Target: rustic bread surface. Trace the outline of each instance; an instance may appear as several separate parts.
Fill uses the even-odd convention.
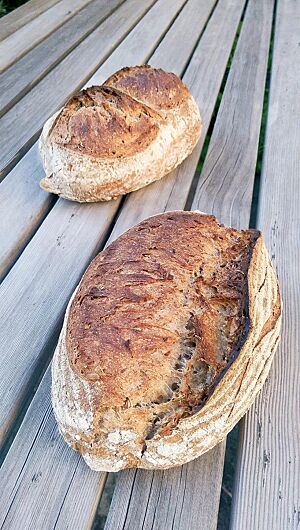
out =
[[[70,199],[82,202],[90,202],[110,199],[139,188],[159,179],[172,170],[188,156],[198,141],[201,130],[201,121],[197,105],[187,88],[176,75],[144,65],[135,67],[124,68],[109,78],[102,86],[89,88],[78,93],[57,113],[46,122],[40,140],[40,150],[46,174],[40,184],[44,189]]]
[[[278,339],[281,308],[277,281],[260,233],[254,230],[240,231],[219,225],[214,217],[194,212],[170,212],[149,218],[125,233],[95,258],[86,272],[68,308],[61,336],[53,361],[53,405],[60,429],[66,440],[82,453],[91,468],[116,471],[126,467],[164,468],[184,463],[198,456],[218,443],[248,409],[265,380]]]

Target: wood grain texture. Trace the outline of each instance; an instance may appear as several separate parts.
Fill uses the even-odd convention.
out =
[[[123,528],[134,530],[155,528],[176,529],[189,528],[189,530],[204,528],[211,529],[216,528],[219,499],[222,479],[225,441],[203,457],[189,464],[187,471],[175,470],[165,471],[163,480],[157,473],[148,473],[138,470],[136,476],[142,475],[143,491],[139,488],[122,489],[117,487],[115,491],[105,530],[113,530]],[[273,2],[268,2],[263,5],[255,1],[249,1],[241,34],[223,96],[227,106],[227,112],[220,110],[210,144],[210,152],[219,149],[220,133],[214,132],[223,129],[223,142],[227,137],[224,131],[229,126],[236,143],[243,134],[243,126],[248,132],[250,126],[245,117],[245,104],[247,108],[248,121],[255,114],[257,125],[252,137],[252,142],[240,142],[242,148],[241,157],[251,163],[252,173],[248,175],[251,191],[253,185],[261,116],[267,60],[272,18]],[[153,213],[157,212],[156,207],[163,207],[163,195],[162,186],[167,184],[168,180],[164,179],[160,183],[156,183],[130,196],[124,205],[111,237],[112,240],[129,225],[138,221],[138,215],[146,216],[152,213],[148,207],[151,189],[160,184],[160,190],[155,193],[156,202]],[[206,175],[204,166],[199,185],[206,176],[207,181],[212,181],[216,188],[213,195],[202,196],[199,190],[193,204],[193,209],[211,212],[211,197],[218,198],[224,191],[218,189],[223,176],[222,170]],[[192,483],[197,496],[191,508],[189,496],[182,505],[181,517],[178,517],[176,487],[177,480],[182,481],[182,491]],[[157,498],[157,490],[167,491],[172,486],[173,496],[168,497],[167,505],[170,509],[166,517],[165,509],[158,510],[157,502],[152,503],[146,499]],[[172,192],[171,209],[183,207],[179,199],[183,191],[178,187],[180,180],[175,177],[176,184],[168,187]],[[240,208],[245,210],[246,224],[249,219],[252,193],[248,193],[248,202],[240,203]],[[241,171],[238,187],[242,196],[249,185]],[[143,207],[138,210],[132,207],[131,198],[140,193],[139,202]],[[244,63],[252,53],[253,58],[248,65],[250,72],[245,81]],[[247,94],[238,103],[233,96],[242,88]],[[220,156],[224,166],[227,158],[231,156],[224,148]],[[215,209],[214,212],[219,218],[223,215],[221,209]],[[207,33],[215,15],[216,10],[203,37]],[[193,474],[193,466],[197,466],[197,473]],[[198,517],[191,516],[194,509]],[[169,208],[169,196],[165,207]],[[126,470],[122,477],[126,482]],[[232,192],[232,202],[236,198]],[[197,97],[191,84],[193,94]],[[182,166],[177,171],[184,170]]]
[[[3,391],[3,398],[0,402],[0,439],[2,443],[27,395],[33,378],[37,378],[42,365],[49,356],[49,343],[54,340],[67,302],[85,267],[100,245],[118,208],[119,200],[100,204],[82,205],[59,199],[0,287],[0,298],[4,301],[0,309],[3,318],[2,323],[0,315],[0,337],[3,333],[3,342],[0,356],[7,367],[6,373],[2,372],[0,376],[0,395]],[[180,5],[178,0],[177,7],[173,0],[158,3],[153,19],[150,13],[144,25],[156,22],[156,32],[163,32],[167,29]],[[146,39],[137,46],[131,35],[132,52],[128,47],[127,56],[133,62],[144,62],[151,53],[153,45],[151,41]],[[47,314],[47,325],[45,325],[45,314]],[[139,39],[139,31],[135,37]]]
[[[90,528],[92,523],[105,481],[105,474],[92,472],[83,462],[79,455],[74,453],[64,442],[57,430],[52,410],[50,394],[50,383],[51,375],[48,369],[24,419],[20,430],[0,470],[0,482],[5,485],[0,492],[0,525],[2,529],[43,529]]]
[[[167,0],[158,0],[154,5],[138,24],[120,44],[117,49],[94,75],[88,81],[88,86],[102,84],[106,79],[118,70],[127,65],[131,65],[144,63],[148,61],[150,56],[157,47],[162,39],[166,38],[167,34],[175,32],[174,27],[182,12],[186,0],[177,1]],[[148,51],[147,55],[141,53],[141,49],[147,49]],[[166,53],[166,58],[170,57],[173,50],[169,50],[170,53]],[[191,36],[192,43],[195,37]],[[140,47],[142,42],[143,48]]]
[[[39,379],[39,375],[51,354],[51,347],[55,341],[67,301],[91,258],[97,251],[118,208],[118,200],[100,205],[96,204],[81,206],[75,203],[59,200],[54,207],[34,237],[23,252],[21,257],[0,286],[1,308],[0,335],[3,339],[0,356],[7,369],[1,371],[0,380],[1,395],[0,406],[0,441],[3,442],[19,411],[24,405],[32,384]]]
[[[299,268],[300,250],[299,230],[300,218],[299,202],[300,198],[299,176],[300,172],[300,100],[294,96],[299,91],[300,81],[299,69],[294,67],[300,62],[299,32],[300,16],[300,4],[291,0],[279,0],[277,7],[270,95],[262,172],[258,219],[258,228],[264,232],[265,240],[278,274],[283,300],[283,326],[281,344],[276,354],[267,384],[240,427],[237,467],[231,525],[232,530],[243,528],[250,530],[262,529],[267,530],[298,529],[300,522],[300,457],[299,448],[300,430],[300,340],[299,329],[300,311],[299,296],[300,272]]]
[[[109,55],[124,37],[136,24],[154,2],[154,0],[129,0],[124,3],[94,31],[86,38],[53,69],[27,94],[10,110],[0,119],[0,128],[5,132],[0,141],[0,180],[11,168],[23,154],[48,117],[64,103],[68,97],[85,83],[99,66]],[[179,0],[173,3],[179,4]],[[38,107],[39,112],[35,112]]]
[[[4,233],[0,250],[0,277],[4,277],[30,238],[34,233],[53,204],[54,199],[52,195],[46,194],[40,190],[38,184],[44,174],[38,151],[37,144],[35,144],[0,185],[0,193],[4,200],[0,205],[0,226],[10,227],[9,232]],[[145,62],[151,54],[154,46],[162,37],[176,15],[176,11],[183,2],[164,2],[167,9],[163,10],[163,4],[160,0],[153,7],[134,28],[114,52],[110,56],[88,82],[88,85],[95,84],[101,84],[107,77],[126,64],[132,64]],[[173,33],[177,29],[172,26],[169,30]],[[153,32],[148,32],[148,27],[153,27]]]
[[[57,4],[29,22],[4,40],[0,42],[0,72],[1,72],[35,46],[49,34],[64,23],[83,7],[92,0],[61,0]]]
[[[0,41],[1,41],[39,15],[56,4],[60,0],[30,0],[25,4],[14,10],[10,13],[1,18],[0,23]]]
[[[207,453],[200,458],[183,466],[164,471],[151,472],[143,470],[132,470],[120,472],[114,493],[112,502],[104,530],[112,529],[117,530],[134,530],[201,529],[207,530],[216,527],[218,514],[219,491],[215,485],[223,471],[223,463],[225,444],[219,444],[215,451]],[[216,457],[218,457],[216,466]]]
[[[2,90],[0,94],[0,117],[29,91],[29,90],[67,55],[72,49],[86,37],[121,3],[121,0],[94,0],[82,9],[63,25],[10,67],[3,72],[1,76],[1,80]]]

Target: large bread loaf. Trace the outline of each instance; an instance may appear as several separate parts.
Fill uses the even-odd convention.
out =
[[[67,309],[63,328],[52,365],[53,382],[52,391],[54,409],[61,433],[71,446],[81,452],[88,465],[93,469],[115,471],[126,467],[163,468],[185,463],[207,451],[223,439],[251,405],[267,376],[279,336],[281,305],[277,281],[260,232],[253,230],[240,231],[218,224],[213,216],[192,212],[177,211],[151,217],[125,233],[95,258],[87,270]]]
[[[171,171],[189,155],[199,139],[201,128],[201,121],[197,105],[187,88],[176,75],[146,65],[122,69],[111,77],[101,86],[94,86],[80,92],[75,96],[57,113],[46,122],[40,140],[40,150],[46,174],[46,178],[41,181],[42,188],[72,200],[83,202],[89,202],[107,200],[140,188],[162,177]]]

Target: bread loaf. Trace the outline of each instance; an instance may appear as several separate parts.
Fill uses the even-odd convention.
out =
[[[207,451],[222,440],[249,408],[267,376],[279,336],[281,305],[278,284],[260,232],[253,230],[241,231],[219,225],[213,216],[192,212],[177,211],[150,217],[125,233],[96,257],[88,268],[67,309],[63,327],[52,365],[52,393],[54,412],[62,435],[73,448],[81,452],[88,465],[95,470],[117,471],[126,467],[163,468],[185,463]]]
[[[123,194],[140,188],[162,177],[171,171],[189,155],[199,139],[201,128],[201,121],[197,105],[187,88],[176,75],[145,65],[122,69],[111,77],[101,86],[94,86],[80,92],[75,96],[58,112],[45,123],[40,140],[40,149],[46,176],[41,182],[41,188],[66,198],[81,202],[89,202],[109,200]]]

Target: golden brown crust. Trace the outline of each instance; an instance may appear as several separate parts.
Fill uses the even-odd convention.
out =
[[[102,410],[106,407],[132,407],[141,405],[152,407],[153,424],[160,424],[163,434],[169,433],[180,418],[193,413],[203,402],[228,364],[232,362],[242,345],[248,330],[248,313],[247,273],[253,246],[259,235],[257,231],[237,231],[218,224],[214,217],[188,212],[171,212],[147,219],[121,236],[94,260],[85,274],[70,310],[67,332],[67,347],[70,364],[79,376],[90,383],[100,385],[99,404]]]
[[[143,65],[134,67],[126,67],[120,70],[105,81],[104,85],[112,86],[118,89],[134,98],[159,111],[169,110],[181,104],[184,100],[189,95],[189,91],[182,81],[175,74],[167,72],[161,69],[157,69],[153,68],[149,65]]]
[[[157,137],[159,115],[138,101],[112,87],[103,86],[94,86],[80,92],[69,100],[51,127],[50,138],[58,145],[81,154],[97,157],[115,158],[125,156],[130,156],[142,151]]]

